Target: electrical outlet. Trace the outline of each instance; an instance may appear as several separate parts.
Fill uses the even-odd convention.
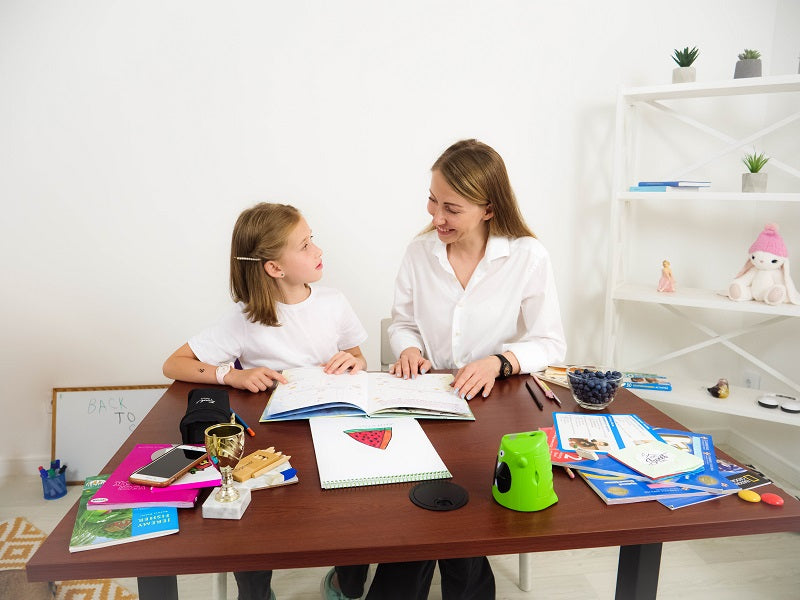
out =
[[[748,388],[756,389],[760,389],[760,374],[754,371],[746,370],[743,373],[743,378],[744,386]]]

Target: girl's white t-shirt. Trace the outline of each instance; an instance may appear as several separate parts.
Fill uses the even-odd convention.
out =
[[[324,364],[339,351],[359,346],[367,339],[367,333],[344,295],[336,289],[314,285],[308,298],[299,304],[277,304],[278,319],[281,325],[273,327],[251,322],[243,312],[243,303],[238,303],[217,323],[191,338],[187,343],[200,361],[217,365],[232,362],[238,358],[243,368],[266,367],[279,371],[289,368],[315,366]]]

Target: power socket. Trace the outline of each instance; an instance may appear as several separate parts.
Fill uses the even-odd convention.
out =
[[[760,389],[760,374],[754,371],[749,370],[745,370],[743,373],[743,382],[745,387],[755,389]]]

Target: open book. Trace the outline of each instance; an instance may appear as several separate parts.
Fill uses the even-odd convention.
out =
[[[450,374],[426,374],[405,380],[384,372],[360,372],[354,375],[347,373],[339,375],[326,374],[321,367],[284,369],[283,374],[287,380],[287,384],[278,384],[273,392],[261,417],[260,422],[305,419],[316,416],[412,416],[420,418],[475,420],[467,402],[456,395],[450,384],[454,377]]]

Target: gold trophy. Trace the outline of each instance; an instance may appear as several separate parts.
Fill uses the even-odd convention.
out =
[[[234,423],[220,423],[209,427],[204,431],[205,446],[211,461],[218,467],[222,477],[221,486],[203,505],[203,517],[240,519],[250,501],[249,489],[243,489],[241,494],[233,485],[232,471],[244,454],[244,446],[245,436],[244,429],[241,425]]]

